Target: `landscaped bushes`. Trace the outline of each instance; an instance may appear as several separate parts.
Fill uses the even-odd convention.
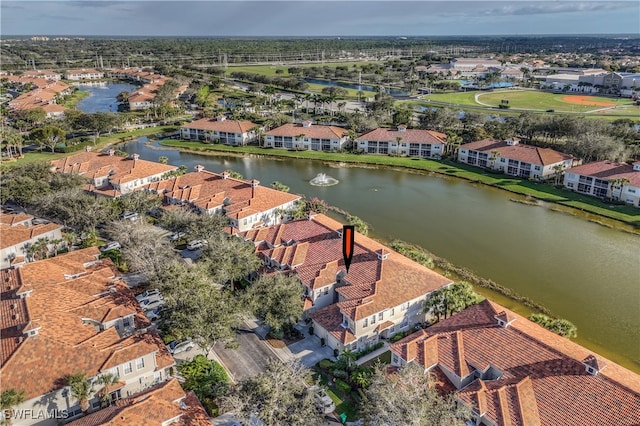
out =
[[[336,380],[335,384],[336,388],[343,392],[350,392],[352,389],[350,385],[342,380]]]
[[[356,359],[359,359],[368,354],[384,346],[384,342],[380,341],[374,345],[365,349],[361,351],[356,353]]]

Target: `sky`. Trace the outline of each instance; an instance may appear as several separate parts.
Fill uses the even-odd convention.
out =
[[[421,36],[566,34],[640,34],[640,0],[567,1],[561,0],[460,1],[456,0],[373,1],[369,0],[343,1],[316,0],[276,1],[211,0],[207,1],[148,1],[144,0],[112,1],[95,0],[75,1],[60,0],[56,1],[2,0],[0,4],[0,35],[184,36]]]

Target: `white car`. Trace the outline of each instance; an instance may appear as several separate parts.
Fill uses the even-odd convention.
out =
[[[167,348],[171,354],[175,354],[186,351],[189,351],[195,347],[195,344],[190,340],[183,340],[181,341],[174,341],[167,345]]]
[[[126,220],[136,221],[139,217],[138,213],[134,212],[125,212],[120,215],[121,219]]]
[[[149,299],[143,300],[140,304],[142,308],[145,313],[153,310],[160,307],[164,306],[166,303],[162,298],[157,298],[155,299]]]
[[[115,241],[111,241],[106,244],[99,247],[99,249],[102,253],[103,252],[111,250],[116,250],[121,248],[121,246],[119,242]]]
[[[161,307],[159,307],[145,313],[148,319],[153,322],[158,320],[160,316],[161,311]]]
[[[140,302],[146,299],[161,297],[160,293],[158,289],[154,289],[150,290],[147,290],[137,296],[136,295],[136,299],[139,303]]]
[[[187,235],[183,232],[179,232],[168,235],[167,238],[171,241],[176,241],[181,239],[185,237]]]
[[[328,414],[334,412],[336,408],[335,404],[329,396],[324,389],[317,386],[311,386],[308,390],[313,393],[316,406],[320,412],[324,414]]]
[[[206,240],[194,240],[188,243],[186,248],[191,251],[199,249],[203,247],[208,244]]]

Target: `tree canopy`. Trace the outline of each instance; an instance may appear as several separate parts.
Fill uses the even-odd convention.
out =
[[[236,415],[244,424],[248,424],[254,416],[268,426],[290,425],[294,426],[298,425],[302,426],[320,424],[323,419],[317,408],[312,393],[307,391],[309,385],[312,381],[310,371],[297,362],[284,364],[279,361],[270,361],[265,371],[253,377],[246,379],[233,388],[227,397],[223,399],[222,405],[225,410],[233,410]]]
[[[425,302],[423,308],[425,313],[435,315],[438,322],[441,316],[447,317],[481,301],[483,299],[474,292],[470,284],[465,282],[459,282],[443,288],[433,291]]]
[[[361,403],[361,409],[366,425],[381,426],[466,426],[466,420],[471,418],[471,410],[467,407],[456,403],[455,396],[441,397],[431,382],[429,374],[425,372],[420,368],[410,364],[392,374],[386,374],[386,366],[380,365],[374,368],[374,372],[369,386],[365,391],[365,397]]]
[[[302,298],[303,289],[302,285],[295,276],[287,276],[283,274],[279,274],[269,276],[265,275],[261,276],[253,283],[248,287],[246,295],[248,304],[255,315],[269,325],[272,330],[277,332],[282,330],[288,326],[292,326],[298,322],[302,315]]]

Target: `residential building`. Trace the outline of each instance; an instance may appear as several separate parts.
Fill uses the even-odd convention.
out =
[[[216,173],[205,171],[203,166],[197,165],[195,172],[189,173],[166,180],[155,182],[146,186],[146,189],[164,197],[165,204],[172,205],[190,205],[201,213],[223,214],[229,218],[231,227],[237,231],[242,232],[253,228],[278,224],[286,217],[286,212],[293,209],[300,196],[261,186],[259,181],[255,180],[247,181],[230,177],[228,173]]]
[[[23,86],[29,84],[33,89],[9,101],[8,106],[12,111],[25,110],[40,108],[45,111],[47,118],[63,118],[66,108],[57,104],[59,99],[71,93],[70,86],[63,82],[37,77],[23,77],[9,76],[8,79],[14,84]]]
[[[605,425],[629,426],[640,424],[640,376],[574,343],[568,339],[561,337],[489,300],[485,300],[426,329],[417,332],[391,345],[392,365],[398,367],[410,364],[420,367],[435,377],[439,390],[444,393],[454,392],[458,400],[472,408],[475,424],[488,426],[505,425],[539,425],[562,426]]]
[[[274,148],[297,149],[320,151],[337,151],[345,147],[347,140],[347,130],[339,127],[333,126],[313,125],[311,121],[306,121],[301,124],[285,124],[266,133],[265,138],[265,146]]]
[[[178,167],[139,159],[138,153],[127,157],[116,156],[114,150],[110,149],[105,153],[93,153],[88,147],[87,151],[56,160],[51,161],[53,172],[76,173],[89,179],[89,183],[85,186],[86,190],[95,194],[113,197],[117,197],[141,188],[150,183],[161,180],[166,173],[176,170]]]
[[[439,159],[444,155],[446,146],[446,135],[436,131],[416,129],[408,129],[402,124],[395,129],[383,128],[378,128],[362,135],[356,139],[356,145],[358,150],[371,154],[395,154],[412,157],[433,158]]]
[[[68,80],[91,80],[100,79],[104,77],[104,73],[95,69],[88,69],[82,68],[84,69],[77,69],[67,70],[65,73],[65,78]]]
[[[565,172],[563,185],[567,188],[577,192],[601,198],[619,200],[632,205],[636,207],[640,207],[640,160],[631,164],[606,161],[594,162],[571,168]]]
[[[32,255],[39,256],[39,253],[33,253],[28,249],[35,244],[41,239],[47,239],[49,242],[44,249],[48,254],[54,251],[54,246],[62,248],[62,226],[54,223],[33,224],[33,216],[26,214],[8,214],[0,213],[0,232],[2,236],[0,239],[0,269],[8,268],[13,265],[20,265],[27,261],[32,259]]]
[[[452,281],[418,264],[362,234],[356,233],[353,260],[347,273],[342,254],[342,224],[319,213],[306,219],[283,223],[272,227],[247,231],[239,235],[254,243],[258,254],[264,259],[267,273],[295,274],[304,286],[304,315],[312,319],[315,334],[324,340],[329,347],[340,350],[362,350],[401,331],[407,331],[416,324],[424,321],[423,303],[432,291],[450,285]]]
[[[128,397],[168,379],[175,362],[156,332],[149,329],[150,325],[128,287],[121,279],[113,263],[108,259],[99,259],[99,249],[92,247],[0,271],[0,316],[1,320],[0,375],[3,389],[15,389],[25,393],[25,401],[15,408],[21,415],[14,419],[13,425],[57,425],[59,420],[50,417],[53,412],[66,419],[72,419],[82,414],[79,403],[72,395],[66,381],[68,376],[79,373],[85,374],[95,386],[89,400],[91,412],[101,406],[97,393],[102,389],[95,383],[99,376],[110,372],[120,380],[109,388],[109,397],[112,402]]]
[[[116,401],[113,405],[69,423],[69,426],[119,426],[142,425],[146,424],[155,425],[192,426],[211,426],[212,424],[206,412],[193,392],[185,392],[175,378],[168,381],[161,383],[146,391],[135,396]]]
[[[53,80],[56,81],[61,79],[62,77],[61,73],[49,70],[27,70],[22,73],[22,77],[37,78],[41,78],[49,80]]]
[[[181,135],[182,139],[208,141],[212,142],[217,141],[223,144],[230,145],[243,146],[256,141],[256,129],[258,125],[250,121],[242,120],[229,120],[223,114],[214,119],[204,118],[183,125],[181,129]]]
[[[166,83],[170,79],[164,76],[151,73],[141,72],[133,76],[138,78],[138,81],[150,81],[146,84],[130,94],[127,100],[130,110],[142,110],[150,108],[154,106],[156,96],[158,89]],[[174,98],[176,99],[185,91],[188,86],[186,85],[181,85],[175,90]]]
[[[518,138],[512,138],[507,140],[485,139],[461,145],[458,150],[458,161],[467,164],[492,169],[509,175],[532,179],[546,179],[558,174],[573,165],[574,161],[573,157],[548,148],[543,148],[520,144]]]

